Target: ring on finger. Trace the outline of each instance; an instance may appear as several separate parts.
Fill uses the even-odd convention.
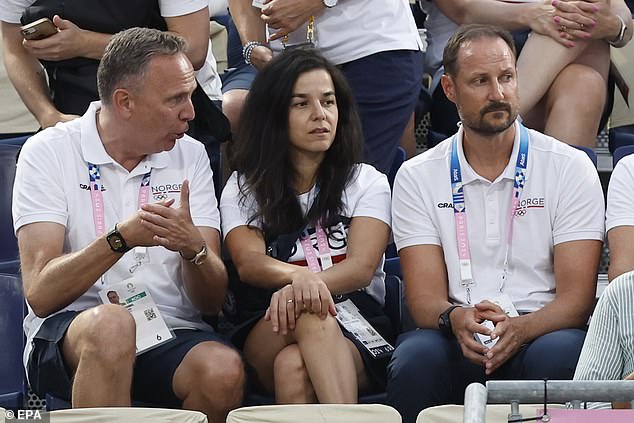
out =
[[[579,23],[580,30],[584,30],[585,26],[583,23]]]
[[[567,27],[565,25],[561,25],[559,29],[560,29],[560,32],[567,32]]]
[[[294,302],[294,299],[290,298],[292,299],[288,299],[287,302],[289,304]]]

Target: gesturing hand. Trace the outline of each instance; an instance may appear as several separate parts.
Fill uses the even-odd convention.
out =
[[[160,245],[172,251],[180,251],[184,257],[194,256],[200,250],[201,246],[204,241],[200,233],[193,223],[190,212],[189,199],[189,184],[188,180],[184,180],[182,184],[180,198],[180,203],[177,208],[171,207],[172,203],[159,203],[143,205],[139,213],[143,227],[153,233],[153,241],[158,245]]]

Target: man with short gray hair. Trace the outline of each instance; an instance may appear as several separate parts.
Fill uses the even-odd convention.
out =
[[[245,377],[241,357],[201,320],[201,313],[215,315],[220,309],[226,292],[227,274],[220,257],[219,216],[210,166],[203,145],[185,135],[194,113],[190,97],[196,86],[193,67],[184,53],[185,41],[177,35],[150,29],[133,28],[115,35],[107,47],[97,75],[101,102],[93,102],[82,118],[41,131],[25,144],[18,163],[13,200],[14,227],[18,238],[25,295],[30,309],[24,325],[28,340],[24,360],[31,388],[40,395],[48,393],[72,402],[73,407],[129,406],[132,399],[169,407],[181,407],[205,412],[211,421],[223,421],[228,411],[241,403]],[[109,304],[107,293],[116,290],[123,305]]]

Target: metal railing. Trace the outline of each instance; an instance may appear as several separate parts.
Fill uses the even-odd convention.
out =
[[[581,404],[585,402],[595,402],[634,401],[634,381],[581,381],[559,380],[547,381],[539,380],[531,381],[488,381],[485,386],[479,383],[472,383],[466,389],[465,394],[463,423],[486,423],[486,404],[505,404],[510,403],[509,421],[523,421],[519,409],[520,402],[531,404],[543,402],[545,411],[548,403],[571,403],[573,408],[581,408]],[[546,422],[550,420],[547,414],[543,418],[537,417],[531,420]]]

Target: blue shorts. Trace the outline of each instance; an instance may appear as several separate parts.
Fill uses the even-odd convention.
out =
[[[222,90],[223,94],[229,91],[237,89],[249,90],[254,79],[258,71],[253,66],[245,64],[235,68],[226,70],[221,76],[222,84]]]
[[[165,344],[137,356],[134,369],[132,392],[132,400],[150,403],[169,408],[182,408],[182,402],[173,391],[172,380],[176,370],[189,350],[200,343],[210,341],[231,345],[214,332],[184,329],[178,329],[174,331],[176,338]],[[48,393],[60,399],[71,402],[72,374],[66,366],[62,354],[62,343],[69,326],[80,312],[66,311],[46,319],[33,340],[33,348],[28,364],[28,373],[31,389],[42,398]]]
[[[422,82],[423,66],[422,51],[406,50],[394,50],[381,52],[346,63],[339,66],[351,87],[359,110],[365,142],[365,162],[372,164],[380,171],[386,174],[389,172],[403,133],[418,100]]]

